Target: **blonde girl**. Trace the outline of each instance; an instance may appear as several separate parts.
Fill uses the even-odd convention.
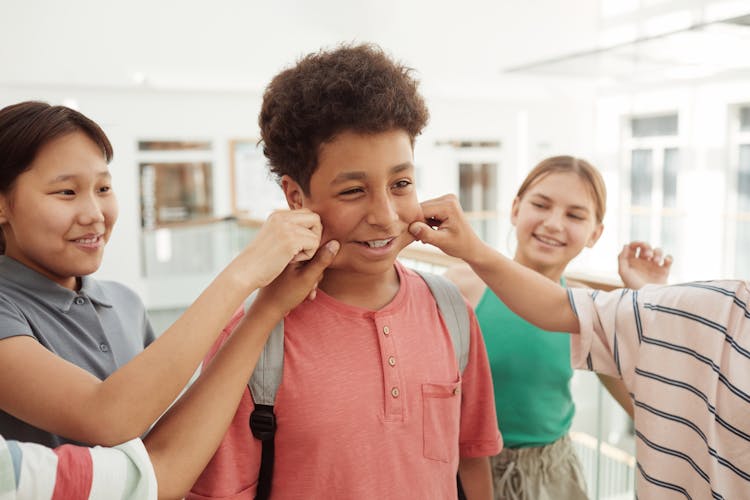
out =
[[[503,452],[492,459],[495,499],[587,499],[582,469],[567,435],[576,411],[569,385],[573,372],[570,361],[570,340],[566,334],[543,331],[513,313],[466,264],[448,270],[446,276],[457,284],[474,308],[482,330],[493,375],[496,410],[505,445]],[[587,161],[570,156],[555,156],[544,160],[531,170],[519,188],[512,206],[511,219],[518,243],[513,260],[564,286],[574,284],[565,280],[564,273],[568,263],[585,248],[592,248],[602,234],[606,202],[606,189],[600,173]],[[661,250],[653,250],[645,243],[635,242],[624,248],[620,258],[620,273],[627,286],[639,287],[646,282],[665,282],[672,258],[662,259]],[[620,381],[600,375],[605,386],[631,417],[633,410],[627,392]],[[640,266],[638,259],[659,262],[659,266]]]

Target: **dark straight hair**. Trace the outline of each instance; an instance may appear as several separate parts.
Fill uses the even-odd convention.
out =
[[[11,191],[17,178],[30,167],[41,148],[53,140],[72,132],[82,132],[101,148],[102,153],[108,164],[114,155],[110,141],[99,125],[78,111],[62,106],[53,106],[44,102],[26,101],[8,106],[0,110],[0,193],[7,194]],[[0,253],[4,253],[5,243],[0,230]]]

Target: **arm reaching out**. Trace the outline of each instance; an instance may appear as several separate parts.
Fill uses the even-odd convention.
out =
[[[446,195],[421,204],[425,221],[414,221],[410,226],[410,232],[417,240],[436,246],[448,254],[466,261],[476,273],[511,310],[544,330],[576,333],[580,330],[577,318],[570,305],[566,291],[560,286],[541,275],[505,257],[485,243],[474,233],[454,195]]]
[[[143,434],[174,400],[185,385],[236,309],[249,294],[259,287],[267,285],[294,259],[306,259],[318,248],[322,229],[319,217],[309,210],[275,211],[264,224],[255,238],[215,279],[178,320],[145,350],[104,380],[100,380],[84,370],[51,353],[32,337],[21,335],[0,340],[0,408],[32,425],[67,438],[87,443],[111,446]]]
[[[633,289],[638,289],[648,284],[666,284],[673,260],[671,255],[664,256],[660,248],[653,249],[647,242],[634,241],[624,246],[618,257],[618,272],[626,287]]]
[[[272,283],[261,291],[244,318],[198,379],[184,395],[157,424],[144,441],[152,461],[158,482],[160,498],[180,498],[185,495],[213,455],[234,415],[249,378],[271,330],[285,314],[303,300],[319,281],[325,268],[332,262],[339,247],[338,242],[330,241],[320,249],[310,262],[303,264],[293,263]]]

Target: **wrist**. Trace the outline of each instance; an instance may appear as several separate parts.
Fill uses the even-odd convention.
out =
[[[463,260],[476,270],[481,269],[490,269],[497,266],[498,259],[502,257],[496,250],[481,240],[474,247],[474,251],[467,255]]]
[[[252,303],[248,311],[248,315],[251,315],[256,318],[262,318],[274,324],[283,319],[287,312],[284,308],[278,306],[278,301],[266,300],[263,294],[259,294]]]

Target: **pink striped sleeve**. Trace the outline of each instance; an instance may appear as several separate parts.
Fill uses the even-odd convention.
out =
[[[93,466],[89,448],[70,445],[63,445],[54,450],[58,457],[58,464],[55,485],[52,500],[65,500],[88,499],[91,487],[93,475]]]

